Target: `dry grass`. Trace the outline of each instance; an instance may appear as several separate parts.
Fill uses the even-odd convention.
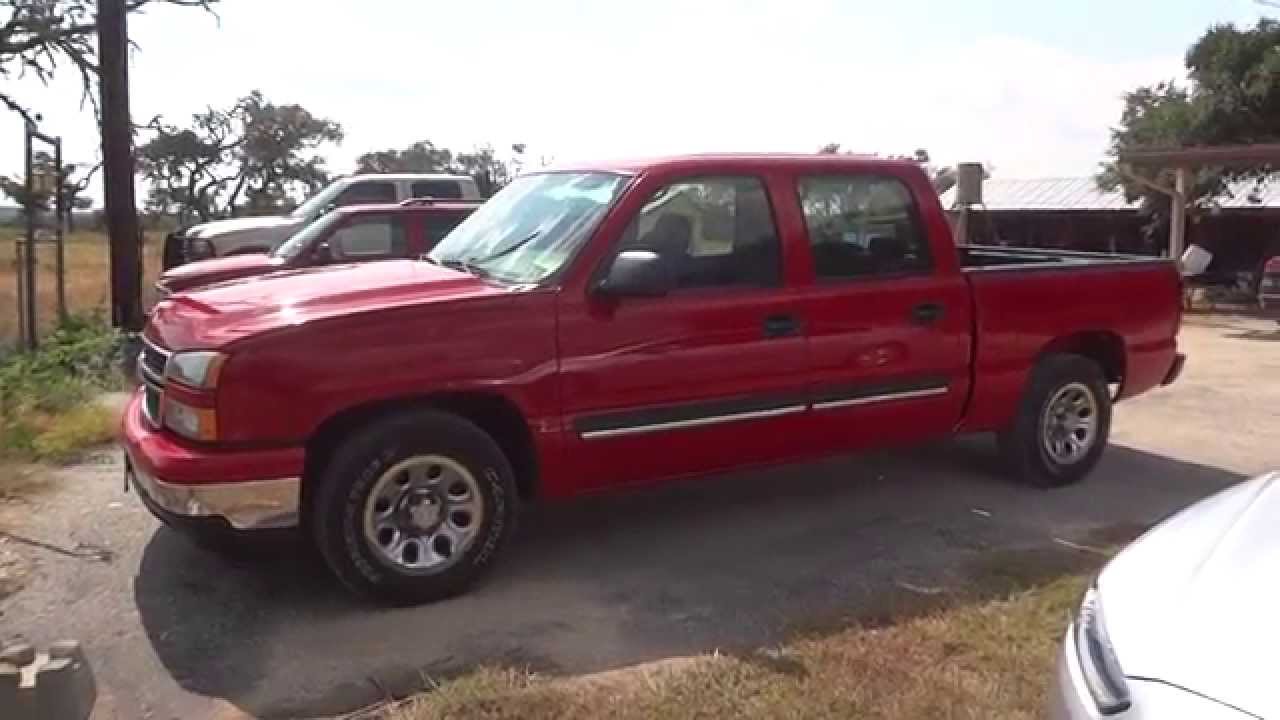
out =
[[[516,670],[486,669],[443,684],[431,692],[378,712],[380,720],[423,720],[441,718],[529,719],[574,718],[979,718],[1038,718],[1043,714],[1047,686],[1061,634],[1087,580],[1074,575],[1002,597],[930,612],[886,626],[852,628],[832,634],[799,640],[775,650],[736,657],[716,655],[574,679],[547,679]]]
[[[70,313],[82,314],[101,309],[105,312],[109,304],[109,271],[107,238],[102,232],[78,231],[67,236],[65,250],[67,303]],[[22,230],[14,227],[0,227],[0,348],[11,347],[17,343],[18,327],[16,283],[17,261],[15,253],[15,240]],[[38,244],[37,307],[38,321],[45,332],[56,324],[56,250],[52,244]],[[149,230],[144,247],[144,296],[159,273],[163,234]]]

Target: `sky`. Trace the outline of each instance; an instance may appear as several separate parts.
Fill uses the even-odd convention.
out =
[[[423,138],[456,150],[489,143],[500,149],[524,142],[530,155],[562,161],[718,151],[810,151],[832,141],[851,151],[902,154],[926,147],[936,162],[986,162],[998,176],[1024,178],[1091,174],[1101,159],[1127,89],[1184,76],[1185,48],[1213,23],[1253,24],[1267,8],[1251,0],[639,0],[466,0],[221,0],[215,16],[195,10],[155,7],[131,18],[131,106],[136,123],[158,115],[180,125],[206,106],[225,107],[255,88],[277,103],[296,103],[344,125],[346,140],[325,150],[331,173],[351,172],[356,157],[369,150],[403,147]],[[44,115],[43,131],[64,136],[67,160],[94,162],[100,155],[92,111],[81,106],[78,78],[70,71],[47,87],[27,77],[8,88]],[[21,123],[14,113],[1,112],[0,175],[21,172]]]

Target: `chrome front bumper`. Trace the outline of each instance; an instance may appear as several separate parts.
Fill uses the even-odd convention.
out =
[[[301,478],[291,477],[232,483],[181,485],[167,483],[145,472],[126,455],[126,482],[162,510],[177,516],[223,518],[235,529],[244,530],[291,528],[298,525]]]

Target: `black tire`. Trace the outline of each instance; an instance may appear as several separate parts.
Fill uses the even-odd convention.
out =
[[[307,509],[314,542],[331,570],[342,583],[357,593],[391,605],[418,604],[446,598],[464,592],[490,568],[514,530],[518,500],[512,467],[494,439],[474,424],[458,416],[439,411],[421,410],[390,416],[347,438],[317,477],[318,481]],[[448,565],[430,573],[410,573],[389,563],[371,546],[363,529],[364,508],[378,480],[390,469],[408,458],[434,454],[452,459],[471,473],[477,484],[484,511],[477,533],[470,546]]]
[[[1090,359],[1075,354],[1051,354],[1042,358],[1033,369],[1026,389],[1020,401],[1013,424],[998,436],[1000,450],[1014,478],[1027,485],[1044,488],[1065,486],[1081,480],[1096,466],[1108,442],[1112,415],[1111,400],[1106,380],[1100,367]],[[1043,422],[1050,405],[1059,392],[1074,384],[1085,387],[1092,394],[1096,409],[1094,435],[1083,456],[1070,462],[1059,462],[1047,447]]]

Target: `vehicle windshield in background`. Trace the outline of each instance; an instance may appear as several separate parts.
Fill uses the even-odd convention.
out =
[[[338,213],[331,213],[321,217],[305,226],[268,254],[274,259],[292,260],[302,251],[311,246],[314,239],[323,234],[342,216]]]
[[[349,184],[345,182],[334,182],[306,200],[287,216],[295,219],[315,218],[323,214],[325,210]]]
[[[564,265],[586,239],[629,180],[628,176],[609,173],[566,173],[531,174],[517,179],[489,200],[441,241],[428,257],[438,264],[463,266],[472,271],[510,283],[535,283],[551,275]]]

